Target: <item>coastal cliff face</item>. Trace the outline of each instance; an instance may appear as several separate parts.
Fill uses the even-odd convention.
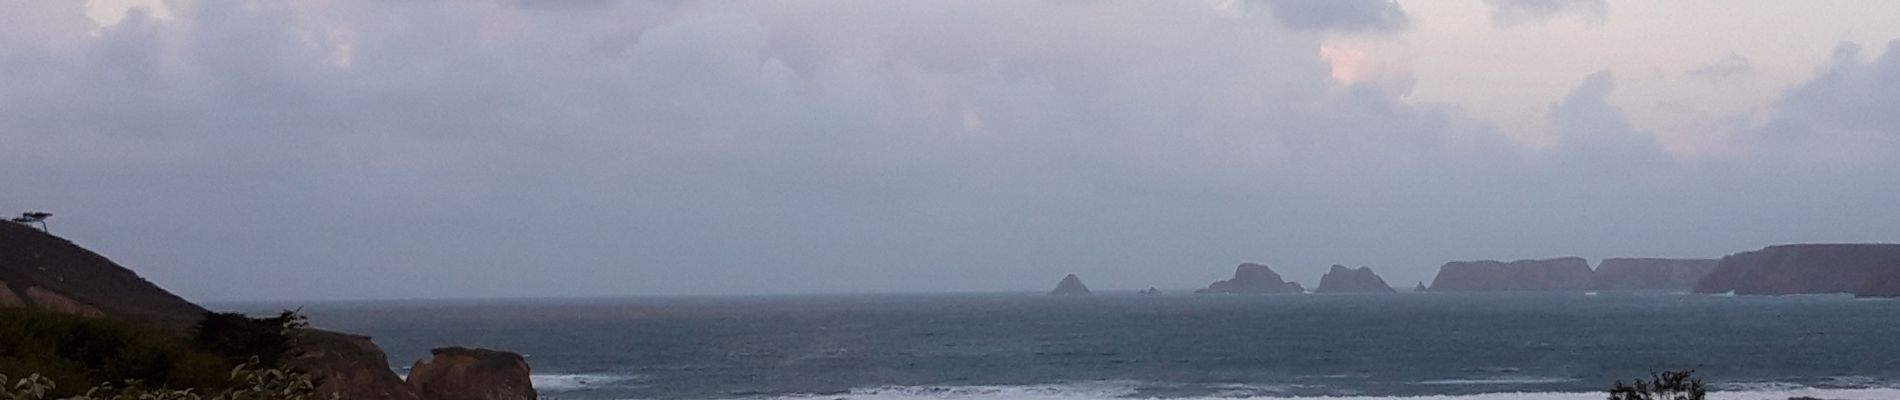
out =
[[[1896,265],[1871,277],[1854,291],[1855,297],[1900,297],[1900,265]]]
[[[77,315],[112,318],[153,325],[175,332],[186,332],[207,310],[170,293],[106,258],[63,239],[20,224],[0,222],[0,306],[24,306]]]
[[[1888,279],[1900,269],[1900,244],[1799,244],[1770,246],[1759,250],[1734,254],[1721,259],[1717,267],[1694,288],[1697,293],[1726,293],[1772,295],[1791,294],[1852,293],[1863,292],[1867,295],[1875,295],[1888,287]]]
[[[1593,272],[1585,259],[1575,257],[1565,257],[1552,259],[1532,260],[1519,260],[1506,263],[1492,260],[1472,261],[1457,261],[1444,264],[1434,279],[1430,289],[1434,291],[1537,291],[1586,290],[1590,287],[1593,277]]]
[[[1076,274],[1067,274],[1050,293],[1052,295],[1090,295],[1092,293]]]
[[[1616,258],[1615,258],[1602,260],[1595,270],[1591,288],[1597,290],[1692,290],[1703,277],[1715,270],[1720,260],[1715,259]]]
[[[474,349],[458,347],[432,349],[433,359],[427,362],[417,361],[410,370],[409,383],[423,400],[533,400],[538,397],[531,385],[529,366],[520,354],[484,349]]]
[[[318,390],[325,394],[334,393],[344,399],[377,400],[419,400],[415,391],[390,369],[385,353],[366,336],[310,329],[299,331],[294,338],[297,355],[285,361],[288,368],[310,374],[319,383]]]
[[[1323,275],[1318,286],[1315,290],[1316,293],[1391,293],[1396,291],[1389,285],[1369,267],[1349,268],[1339,265],[1333,265],[1327,273]]]
[[[1195,291],[1198,293],[1224,293],[1247,294],[1285,293],[1300,293],[1305,290],[1296,282],[1287,282],[1278,274],[1265,265],[1250,263],[1243,263],[1238,266],[1232,278],[1214,282],[1209,287]]]

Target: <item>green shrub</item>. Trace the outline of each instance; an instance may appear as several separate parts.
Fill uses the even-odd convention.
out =
[[[252,369],[253,364],[245,364],[231,370],[225,380],[226,388],[213,390],[150,388],[134,380],[121,385],[100,384],[74,396],[62,397],[57,395],[59,386],[50,379],[36,373],[16,381],[9,380],[6,375],[0,375],[0,400],[49,400],[53,399],[74,400],[319,400],[314,383],[309,376],[277,369]],[[340,397],[333,394],[329,399],[336,400]]]
[[[35,375],[67,390],[56,390],[50,395],[69,396],[80,394],[77,390],[103,382],[121,382],[133,380],[160,387],[184,387],[221,388],[229,385],[228,371],[236,364],[217,354],[199,350],[188,341],[172,333],[120,321],[76,316],[29,309],[0,309],[0,337],[0,374],[15,376]]]
[[[1609,400],[1704,400],[1706,391],[1700,379],[1692,377],[1694,370],[1683,371],[1673,371],[1651,372],[1652,380],[1648,381],[1640,379],[1635,380],[1633,385],[1626,385],[1621,381],[1617,381],[1609,391]]]
[[[257,358],[265,367],[278,367],[281,359],[293,350],[292,332],[308,326],[307,319],[296,311],[284,310],[277,317],[254,318],[238,313],[219,313],[209,312],[192,330],[192,342],[200,348],[215,353],[224,355],[227,359],[238,362]]]

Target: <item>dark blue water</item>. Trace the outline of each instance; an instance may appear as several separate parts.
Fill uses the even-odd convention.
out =
[[[1026,294],[797,296],[305,304],[317,326],[372,335],[399,368],[427,355],[430,347],[451,344],[509,349],[528,355],[544,395],[570,399],[688,399],[802,397],[895,398],[1135,398],[1480,395],[1490,393],[1588,393],[1653,370],[1693,368],[1719,389],[1765,393],[1796,389],[1845,397],[1892,396],[1900,375],[1900,301],[1862,300],[1836,296],[1742,297],[1619,293],[1517,294],[1278,295],[1274,296],[1121,295],[1063,298]]]

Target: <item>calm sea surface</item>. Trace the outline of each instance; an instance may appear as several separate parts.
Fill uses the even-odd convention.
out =
[[[1562,398],[1595,399],[1612,381],[1645,376],[1651,370],[1693,368],[1721,392],[1713,398],[1784,398],[1793,394],[1840,398],[1900,398],[1900,301],[1855,299],[1838,296],[1737,297],[1609,292],[1603,294],[1417,294],[1236,296],[1104,294],[1078,299],[1033,294],[769,296],[301,304],[317,326],[372,335],[386,350],[399,373],[434,346],[451,344],[505,349],[527,354],[543,396],[566,399],[686,399],[847,398],[854,399],[1367,397]],[[223,308],[262,310],[286,304],[226,304]]]

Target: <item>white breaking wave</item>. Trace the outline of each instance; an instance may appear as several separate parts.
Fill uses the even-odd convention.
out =
[[[543,393],[558,392],[568,392],[614,386],[622,386],[643,381],[645,377],[638,375],[586,374],[535,374],[530,376],[531,382],[536,391]]]

